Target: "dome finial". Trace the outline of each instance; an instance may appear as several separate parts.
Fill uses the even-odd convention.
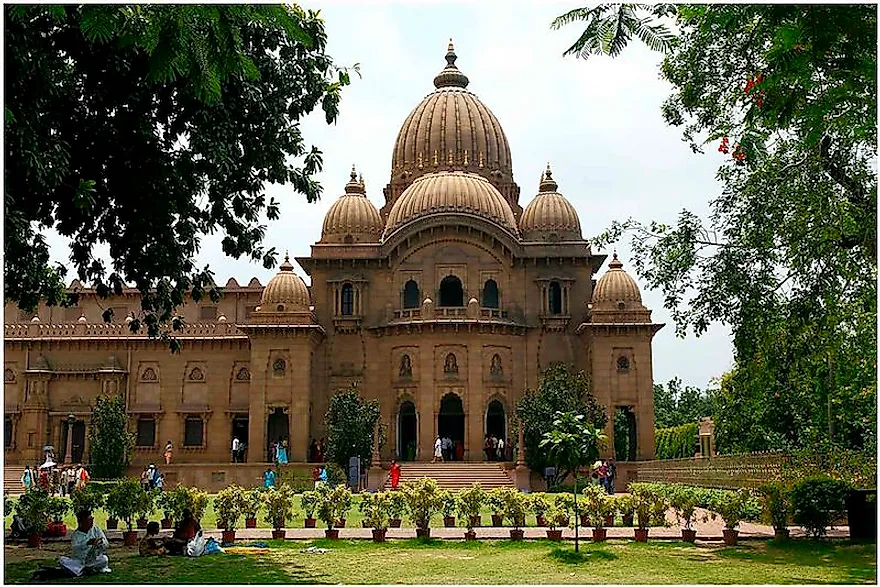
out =
[[[434,78],[434,84],[436,88],[449,87],[453,87],[466,88],[469,82],[468,78],[459,70],[455,64],[457,57],[452,40],[450,37],[445,58],[447,63],[446,67]]]
[[[362,175],[360,182],[358,179],[358,174],[353,163],[350,175],[350,180],[345,187],[345,194],[352,194],[365,195],[365,188],[362,179]]]
[[[350,178],[352,181],[356,181],[357,177],[357,174],[355,164],[353,164],[351,169]]]
[[[558,189],[558,185],[552,178],[552,172],[550,167],[550,163],[548,161],[546,169],[542,174],[541,181],[539,187],[539,193],[550,193],[554,192]]]
[[[279,271],[292,271],[293,267],[289,260],[289,253],[286,249],[285,254],[284,261],[279,267]]]
[[[622,269],[623,266],[621,261],[619,260],[616,248],[613,251],[612,261],[609,264],[609,269]]]

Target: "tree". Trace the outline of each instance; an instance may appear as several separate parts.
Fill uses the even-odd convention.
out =
[[[338,392],[330,399],[330,405],[324,419],[328,427],[327,454],[329,460],[347,470],[349,459],[353,456],[360,457],[365,467],[369,465],[372,457],[375,427],[380,418],[379,402],[375,399],[367,400],[361,397],[356,385],[352,385],[349,389]],[[385,439],[385,428],[379,425],[379,444],[383,446]]]
[[[125,401],[122,393],[113,395],[102,395],[98,397],[92,410],[89,432],[89,459],[93,477],[101,479],[115,479],[123,476],[131,460],[131,454],[134,444],[134,434],[128,431],[128,417],[125,410]]]
[[[662,46],[650,45],[667,52],[659,72],[674,88],[661,110],[667,124],[683,127],[683,136],[696,154],[709,144],[721,159],[717,176],[722,193],[711,202],[711,215],[706,221],[683,209],[674,226],[639,219],[614,223],[591,243],[600,248],[631,234],[636,271],[649,287],[661,291],[681,337],[690,331],[699,336],[714,322],[728,324],[733,334],[735,368],[716,410],[718,429],[747,435],[750,450],[792,448],[830,441],[843,446],[871,450],[876,444],[876,173],[876,6],[865,5],[712,4],[708,5],[665,5],[655,10],[636,5],[603,5],[593,10],[574,11],[554,25],[585,21],[587,29],[568,52],[584,58],[599,54],[618,55],[640,26],[660,27],[670,17],[678,34]],[[637,14],[641,25],[631,18],[609,19],[613,14]]]
[[[554,463],[559,469],[572,472],[574,479],[573,489],[575,526],[575,551],[579,551],[578,538],[579,515],[577,502],[578,488],[578,474],[581,467],[592,464],[598,457],[600,444],[608,438],[603,434],[601,429],[593,427],[583,413],[567,412],[557,412],[552,422],[552,429],[543,434],[540,446],[545,451],[550,462]]]
[[[670,379],[665,385],[654,383],[654,412],[655,428],[659,429],[679,426],[688,423],[696,423],[703,417],[708,417],[714,414],[713,396],[710,391],[691,386],[683,386],[681,379],[677,378]]]
[[[543,374],[537,390],[527,389],[522,398],[517,402],[516,413],[518,419],[522,422],[527,464],[531,469],[543,474],[545,468],[556,466],[549,458],[548,451],[540,446],[545,434],[552,430],[556,412],[570,412],[583,415],[587,423],[594,427],[602,429],[606,426],[608,419],[604,409],[591,393],[589,381],[583,371],[574,372],[564,363],[556,363],[549,366]],[[555,477],[551,481],[556,483],[572,472],[567,469],[558,469]]]
[[[136,333],[143,325],[151,337],[184,327],[173,311],[189,297],[196,302],[208,294],[215,302],[220,293],[209,267],[197,269],[194,262],[203,235],[220,231],[224,253],[236,259],[245,255],[269,268],[275,265],[277,252],[262,245],[266,221],[279,218],[278,202],[264,197],[265,183],[288,184],[310,202],[318,198],[322,187],[312,178],[322,167],[322,152],[304,141],[299,120],[320,106],[328,124],[336,121],[342,88],[350,82],[348,71],[337,67],[325,52],[327,38],[319,14],[293,5],[153,5],[21,5],[5,7],[5,297],[31,311],[42,297],[49,304],[76,304],[77,293],[64,291],[65,264],[52,265],[42,231],[51,227],[70,240],[70,265],[83,283],[93,285],[101,297],[120,293],[124,284],[133,284],[142,294],[142,310],[129,325]],[[109,248],[110,266],[105,266],[95,249],[101,244]]]

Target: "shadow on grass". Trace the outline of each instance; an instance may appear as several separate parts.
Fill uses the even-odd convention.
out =
[[[601,547],[595,547],[581,548],[577,553],[573,548],[554,548],[548,555],[551,559],[564,564],[581,564],[591,562],[618,560],[617,555]]]

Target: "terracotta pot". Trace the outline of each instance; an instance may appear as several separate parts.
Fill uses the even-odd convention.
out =
[[[606,529],[608,527],[613,527],[614,525],[614,517],[613,515],[610,515],[606,516],[604,521]]]
[[[472,516],[471,515],[470,520],[471,527],[481,527],[481,516]]]
[[[738,540],[738,530],[723,529],[723,537],[725,545],[730,546],[736,545]]]
[[[235,530],[223,530],[222,535],[222,542],[226,544],[231,544],[235,542]]]
[[[389,526],[392,528],[400,528],[401,526],[401,519],[390,519],[389,522]]]
[[[284,529],[273,529],[272,532],[272,539],[281,540],[285,539],[286,537],[286,530]]]
[[[325,537],[329,539],[338,539],[339,535],[339,530],[334,528],[335,529],[325,529]]]
[[[430,538],[430,534],[431,530],[430,528],[417,528],[416,530],[416,534],[417,538]]]
[[[466,541],[474,540],[478,539],[476,537],[476,532],[472,530],[466,532],[464,536]]]
[[[148,519],[144,518],[138,518],[136,521],[136,528],[139,529],[146,529],[148,523]]]
[[[42,543],[42,534],[38,533],[32,533],[28,534],[27,543],[29,548],[40,548]]]
[[[697,532],[694,530],[682,529],[681,532],[683,541],[691,543],[695,542]]]
[[[304,527],[307,528],[315,528],[316,526],[316,522],[317,520],[313,518],[306,518],[304,523]]]
[[[634,520],[634,516],[632,515],[623,515],[622,518],[623,526],[628,527],[632,527],[633,525]]]
[[[580,514],[580,526],[585,527],[590,527],[590,521],[588,515],[584,514]]]
[[[373,542],[385,542],[385,538],[387,529],[383,528],[381,529],[373,529],[372,532]]]
[[[546,533],[548,539],[552,541],[562,541],[562,536],[563,530],[559,529],[552,530],[547,528]]]
[[[778,528],[780,529],[775,529],[774,534],[774,540],[779,541],[783,541],[788,540],[790,536],[790,532],[788,528]]]
[[[160,522],[162,530],[163,529],[171,529],[173,526],[173,519],[169,518],[163,518]]]
[[[520,529],[512,529],[509,531],[510,535],[510,539],[515,541],[519,541],[523,539],[524,534],[524,530]]]
[[[127,531],[123,532],[123,546],[137,546],[138,542],[138,535],[137,531]]]
[[[455,517],[453,516],[446,516],[448,517],[444,517],[444,527],[455,527]]]
[[[645,528],[645,529],[636,528],[634,531],[634,537],[636,542],[647,542],[649,529]]]
[[[492,526],[495,527],[501,527],[503,524],[503,516],[492,514],[491,518],[492,520]]]
[[[257,519],[255,518],[246,518],[245,520],[246,528],[250,529],[252,528],[256,528],[257,526]]]
[[[107,519],[106,525],[108,530],[114,530],[118,529],[118,519],[111,517]]]
[[[607,529],[603,527],[604,528],[593,528],[592,533],[592,540],[595,542],[604,542],[607,538]]]
[[[343,518],[336,521],[335,526],[339,528],[345,528],[346,526],[346,519]]]
[[[546,520],[544,516],[540,515],[539,515],[537,516],[536,517],[536,525],[539,527],[545,527],[546,525]]]

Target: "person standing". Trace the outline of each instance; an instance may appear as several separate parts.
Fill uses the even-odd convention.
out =
[[[486,461],[492,461],[491,454],[491,450],[492,446],[491,439],[489,433],[485,437],[484,448],[484,452],[486,456]]]
[[[493,434],[490,436],[491,444],[491,452],[492,458],[489,460],[497,460],[498,439]]]
[[[74,466],[70,466],[66,472],[67,493],[72,494],[77,484],[77,479],[78,467]]]
[[[278,465],[284,465],[288,464],[287,447],[287,440],[285,439],[279,442],[278,449]]]
[[[391,486],[393,490],[397,490],[399,483],[401,475],[401,466],[396,460],[392,460],[390,471]]]
[[[442,438],[442,450],[444,461],[451,461],[451,454],[452,442],[448,435]]]
[[[35,481],[34,474],[28,464],[23,472],[20,479],[23,488],[27,491],[31,489],[35,485]]]
[[[607,490],[609,495],[614,495],[615,492],[614,483],[616,472],[616,467],[613,461],[608,461],[608,478],[607,476],[608,489]]]
[[[433,456],[432,463],[436,463],[439,458],[441,462],[443,462],[442,441],[439,435],[438,435],[434,443],[434,451]]]
[[[505,454],[505,446],[503,437],[498,439],[498,443],[497,448],[496,457],[498,461],[503,461]]]
[[[264,473],[263,477],[264,487],[267,489],[275,487],[275,481],[276,477],[274,471],[268,466]]]
[[[234,463],[239,462],[240,441],[237,436],[234,436],[232,440],[231,453],[232,451],[232,462]]]
[[[89,574],[101,572],[110,573],[109,560],[105,553],[109,547],[109,543],[103,532],[94,524],[94,520],[90,511],[84,510],[77,513],[78,526],[71,538],[72,557],[62,556],[59,564],[77,577],[81,576],[85,573]]]
[[[163,455],[166,465],[171,464],[173,452],[173,442],[169,439],[166,444]]]
[[[90,476],[87,470],[81,463],[77,465],[76,480],[76,488],[83,489],[90,480]]]

